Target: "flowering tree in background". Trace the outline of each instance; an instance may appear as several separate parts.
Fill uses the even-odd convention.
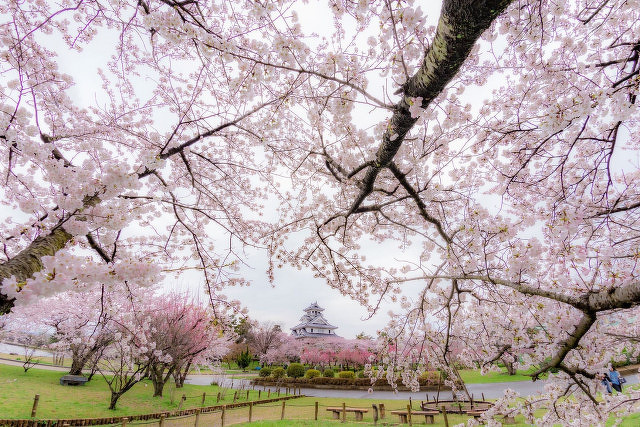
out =
[[[374,356],[369,350],[373,345],[374,343],[363,340],[347,340],[340,346],[340,350],[335,355],[335,361],[345,369],[349,369],[349,365],[359,370],[366,364],[370,362],[370,356]]]
[[[9,318],[26,331],[35,328],[52,330],[53,338],[57,340],[55,344],[56,351],[71,352],[72,363],[69,374],[74,375],[81,375],[84,367],[92,360],[96,361],[96,357],[110,344],[113,339],[111,332],[106,326],[111,319],[112,307],[104,307],[104,295],[99,292],[89,292],[80,294],[76,292],[66,292],[49,298],[43,299],[33,304],[16,307]]]
[[[301,361],[300,358],[303,351],[303,343],[290,335],[284,335],[279,347],[274,347],[268,350],[265,354],[260,357],[260,363],[270,365],[283,365],[288,363]]]
[[[145,347],[141,342],[125,330],[114,331],[114,342],[104,351],[102,362],[99,366],[99,370],[110,390],[110,398],[109,409],[115,409],[119,398],[141,380],[149,365],[148,360],[144,354]]]
[[[264,355],[271,349],[279,347],[287,338],[287,334],[283,333],[281,326],[272,322],[265,322],[263,323],[255,322],[248,331],[247,342],[251,349],[252,353],[260,359]]]
[[[66,9],[54,3],[29,0],[0,5],[3,90],[1,104],[3,203],[13,214],[2,223],[3,258],[0,271],[3,309],[82,283],[156,283],[163,270],[201,269],[211,299],[220,301],[219,290],[236,279],[229,275],[242,245],[267,245],[274,268],[283,264],[309,268],[333,286],[375,311],[385,298],[399,302],[403,309],[386,330],[388,337],[404,337],[411,350],[391,353],[387,363],[402,365],[395,356],[435,361],[451,367],[459,356],[467,323],[486,327],[481,363],[495,359],[503,347],[532,349],[519,362],[536,377],[558,368],[544,398],[533,398],[517,407],[531,421],[535,408],[550,408],[542,421],[549,424],[581,419],[587,424],[602,424],[611,411],[632,410],[640,398],[636,392],[598,402],[596,372],[625,349],[639,345],[613,320],[638,316],[640,285],[637,279],[638,165],[632,158],[638,154],[638,113],[640,6],[637,0],[554,1],[504,0],[444,0],[438,13],[425,14],[413,1],[332,2],[333,32],[320,40],[300,23],[294,2],[247,2],[231,11],[229,3],[160,1],[83,2]],[[98,46],[101,54],[95,82],[65,65]],[[254,214],[276,199],[281,203],[276,225]],[[392,251],[398,256],[369,261],[367,255]],[[75,85],[86,83],[95,95],[85,99]],[[285,242],[289,235],[308,237],[301,245]],[[226,245],[208,237],[224,232]],[[606,346],[615,335],[617,346]]]
[[[217,343],[217,339],[222,335],[222,330],[214,322],[214,317],[212,311],[185,296],[173,294],[165,294],[152,298],[144,299],[145,306],[142,316],[142,322],[150,327],[145,329],[146,337],[146,350],[145,358],[149,364],[150,377],[154,386],[154,396],[162,396],[164,384],[173,376],[177,378],[176,386],[181,387],[187,374],[194,363],[206,361],[205,357],[212,346]]]

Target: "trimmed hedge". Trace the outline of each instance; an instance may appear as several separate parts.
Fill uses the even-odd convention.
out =
[[[340,371],[338,374],[338,378],[355,378],[355,373],[352,371]]]
[[[321,376],[321,372],[319,370],[313,369],[308,369],[305,374],[305,378],[314,378],[319,377]]]
[[[284,368],[280,367],[279,367],[272,369],[271,376],[276,379],[283,378],[286,376],[286,372]]]
[[[367,387],[371,386],[371,382],[369,378],[342,378],[320,377],[313,378],[287,378],[286,383],[302,386],[306,384],[345,386]],[[429,374],[419,378],[419,382],[420,386],[435,386],[438,384],[439,376],[437,372],[430,372]],[[275,382],[273,377],[268,378],[257,378],[253,380],[253,383],[259,385],[269,385]],[[375,382],[374,386],[379,387],[388,386],[388,382],[384,377]]]
[[[304,376],[305,374],[305,369],[303,365],[299,363],[292,363],[288,366],[287,371],[287,376],[291,378],[299,378]]]
[[[326,368],[323,373],[323,377],[330,378],[334,378],[335,376],[335,372],[333,369],[329,368]]]
[[[259,376],[262,377],[268,377],[270,376],[272,371],[271,368],[265,367],[264,367],[259,370]]]

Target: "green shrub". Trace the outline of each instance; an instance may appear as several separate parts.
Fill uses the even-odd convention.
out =
[[[307,378],[314,378],[319,377],[321,376],[321,372],[318,370],[314,369],[310,369],[306,371],[305,376]]]
[[[299,378],[304,376],[305,374],[305,369],[303,365],[299,363],[291,363],[287,369],[287,376],[291,377],[292,378]]]
[[[236,359],[236,363],[237,363],[239,368],[245,371],[247,367],[251,364],[252,358],[252,357],[249,351],[248,346],[247,349],[239,354]]]
[[[357,378],[367,378],[367,377],[364,372],[365,371],[361,370],[356,373]]]
[[[327,378],[334,378],[335,376],[335,372],[333,369],[329,368],[328,368],[323,371],[323,376]]]
[[[352,371],[340,371],[338,374],[338,378],[355,378],[355,373]]]
[[[259,376],[262,377],[267,377],[271,375],[272,371],[271,369],[267,367],[264,367],[259,370]]]
[[[306,384],[333,385],[338,386],[350,386],[369,387],[371,386],[371,382],[369,378],[344,378],[322,377],[317,377],[313,378],[286,378],[284,381],[288,384],[293,384],[303,386]],[[274,385],[279,384],[284,380],[275,378],[273,377],[254,378],[253,383],[257,385]],[[438,374],[436,373],[428,378],[421,377],[418,383],[422,386],[433,386],[438,384]],[[388,387],[389,385],[386,378],[379,378],[374,385],[376,387]]]
[[[281,367],[277,367],[272,370],[271,375],[272,377],[277,379],[282,378],[286,376],[286,372],[284,368]]]

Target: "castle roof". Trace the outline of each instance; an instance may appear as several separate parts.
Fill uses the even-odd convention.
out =
[[[317,301],[308,306],[308,307],[304,309],[305,313],[307,311],[314,311],[312,310],[320,311],[324,311],[324,308],[320,307],[317,303]]]
[[[337,336],[334,331],[337,327],[337,326],[330,324],[324,317],[322,313],[325,310],[315,302],[304,309],[305,313],[300,319],[300,323],[291,328],[293,335],[298,338],[307,337],[333,337]]]

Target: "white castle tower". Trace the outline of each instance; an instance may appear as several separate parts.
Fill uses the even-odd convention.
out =
[[[337,327],[330,324],[323,316],[322,312],[324,309],[315,302],[303,310],[307,313],[301,317],[299,324],[291,328],[293,336],[297,338],[318,337],[336,337],[335,330]]]

